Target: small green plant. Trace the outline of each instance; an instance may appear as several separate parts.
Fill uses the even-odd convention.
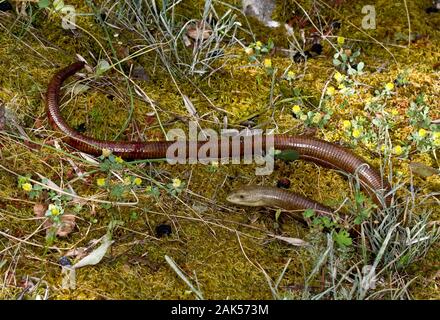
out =
[[[43,192],[43,187],[37,184],[33,185],[30,181],[30,179],[31,175],[25,175],[27,176],[22,176],[18,177],[18,188],[23,190],[28,193],[29,198],[32,199],[36,199],[40,197],[42,190]]]
[[[112,154],[107,150],[103,150],[103,154],[98,158],[101,160],[100,166],[99,166],[101,171],[109,173],[112,170],[118,171],[123,169],[125,164],[124,160],[120,157]]]
[[[98,158],[102,161],[99,166],[100,170],[106,173],[108,175],[105,177],[101,177],[96,179],[96,183],[98,187],[105,189],[109,192],[110,197],[119,200],[124,198],[130,191],[135,190],[141,188],[143,182],[141,178],[135,176],[129,175],[125,175],[123,179],[116,180],[112,179],[113,172],[122,171],[126,166],[125,161],[121,157],[112,155],[108,150],[103,150],[103,154]]]
[[[160,191],[158,187],[154,186],[147,186],[146,189],[146,193],[154,197],[154,198],[158,198],[160,195]]]
[[[41,10],[42,9],[46,8],[50,6],[50,0],[39,0],[38,2],[38,6]]]
[[[30,199],[37,199],[41,202],[49,202],[48,208],[44,214],[50,221],[50,226],[47,230],[46,237],[46,244],[50,245],[55,241],[58,230],[63,224],[62,217],[65,211],[71,204],[73,197],[70,195],[72,191],[68,189],[64,189],[63,192],[57,192],[55,183],[45,178],[41,178],[41,184],[37,183],[31,184],[30,175],[18,177],[18,187],[27,192]],[[72,208],[73,212],[78,212],[81,210],[82,206],[76,203]]]
[[[183,182],[179,179],[178,178],[174,178],[171,183],[167,184],[167,189],[170,194],[175,196],[176,195],[182,192],[185,186],[185,182]]]
[[[429,115],[429,106],[425,103],[423,94],[418,95],[415,101],[411,101],[407,113],[410,125],[417,128],[421,128],[428,129],[431,123],[431,119]]]
[[[360,116],[356,116],[354,120],[342,120],[342,127],[347,137],[349,137],[351,142],[356,145],[361,142],[369,146],[376,140],[375,132],[365,129],[369,127],[369,123],[365,117]]]
[[[38,7],[41,9],[50,8],[54,10],[55,11],[62,11],[66,6],[63,0],[52,0],[54,1],[48,0],[39,0],[38,3]]]
[[[269,39],[267,44],[263,44],[261,41],[257,41],[253,43],[252,43],[246,48],[245,49],[246,54],[248,54],[250,63],[251,62],[258,62],[261,57],[266,54],[270,52],[271,52],[274,47],[273,39]]]
[[[57,199],[54,204],[49,204],[49,206],[45,214],[45,216],[50,218],[53,222],[59,223],[60,222],[60,218],[64,213],[64,209],[59,199]]]
[[[342,248],[344,248],[348,247],[352,245],[352,240],[349,234],[346,230],[341,230],[339,231],[333,231],[333,238],[336,243]]]
[[[371,203],[371,199],[367,197],[357,190],[356,189],[355,198],[355,205],[356,209],[355,212],[357,213],[354,222],[355,225],[359,225],[361,224],[368,219],[371,215],[371,211],[373,207],[373,204]]]
[[[357,63],[357,59],[360,55],[360,48],[354,52],[350,49],[344,47],[345,39],[342,37],[338,37],[339,50],[335,55],[334,53],[333,62],[334,66],[338,68],[349,75],[363,74],[362,73],[365,64],[362,62]]]
[[[352,240],[347,230],[333,219],[327,216],[317,214],[313,209],[306,209],[303,214],[304,218],[311,223],[308,223],[313,227],[311,228],[316,228],[320,231],[324,230],[330,234],[331,234],[335,242],[343,249],[352,245]]]
[[[416,145],[417,150],[421,152],[428,152],[432,150],[436,149],[440,147],[440,130],[438,131],[429,131],[422,128],[421,128],[411,133],[413,134],[408,139],[413,141]],[[440,129],[440,128],[436,128],[437,130]]]
[[[49,186],[49,180],[45,178],[41,178],[41,184],[36,183],[32,184],[30,180],[32,175],[29,174],[25,176],[18,176],[18,187],[28,193],[29,199],[38,199],[43,195],[43,191],[46,191],[48,199],[59,204],[61,202],[68,202],[72,200],[72,197],[68,195],[71,191],[68,189],[64,189],[65,194],[61,194],[55,191],[50,188],[44,186]]]
[[[329,121],[333,112],[332,110],[323,110],[323,112],[317,111],[308,111],[306,112],[297,104],[292,107],[292,112],[295,116],[297,118],[304,122],[305,126],[310,127],[316,127],[323,128]]]
[[[328,86],[325,93],[326,93],[326,99],[332,98],[337,93],[338,93],[346,97],[347,97],[351,96],[355,94],[356,84],[350,77],[342,75],[340,72],[336,72],[334,76],[333,77],[336,81],[337,90],[334,86]],[[342,109],[346,106],[347,102],[344,102],[342,106],[341,104],[341,109]]]
[[[436,149],[440,147],[440,126],[436,124],[433,124],[429,115],[430,107],[425,103],[423,95],[419,95],[415,101],[411,101],[407,113],[410,125],[415,129],[410,135],[409,140],[415,143],[417,150],[423,152],[427,152]]]
[[[292,70],[286,70],[285,74],[284,75],[284,79],[288,81],[291,86],[293,80],[295,80],[296,76],[295,72]]]
[[[398,74],[398,75],[394,82],[397,87],[400,87],[405,86],[410,84],[410,80],[409,82],[408,77],[409,72],[410,71],[406,70],[403,72]]]
[[[138,213],[134,211],[130,212],[130,220],[133,221],[137,220],[139,217]]]
[[[140,178],[132,176],[126,176],[123,181],[117,180],[113,180],[109,174],[106,178],[100,178],[96,179],[97,186],[106,190],[109,192],[110,197],[118,200],[123,199],[130,191],[135,190],[140,188],[142,181]]]
[[[354,145],[362,144],[366,147],[379,153],[383,153],[404,158],[408,157],[410,149],[406,142],[401,140],[393,142],[393,146],[389,146],[387,142],[387,138],[392,131],[397,127],[397,124],[401,117],[397,109],[388,109],[387,102],[389,98],[394,92],[395,85],[390,82],[384,85],[382,89],[376,89],[373,97],[367,98],[364,107],[364,114],[361,116],[357,116],[353,119],[343,119],[340,125],[347,138],[347,142]],[[351,85],[355,84],[351,80],[337,72],[334,77],[338,83]],[[430,136],[429,138],[434,141],[436,136]]]
[[[218,171],[219,167],[219,162],[217,161],[211,161],[211,163],[206,167],[206,171],[210,173],[214,173]]]

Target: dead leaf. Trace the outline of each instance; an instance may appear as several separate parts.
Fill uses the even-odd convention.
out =
[[[79,259],[81,259],[85,256],[87,255],[88,248],[84,247],[80,247],[68,251],[64,256],[67,257],[71,257]]]
[[[76,225],[75,218],[76,220],[76,216],[71,214],[64,214],[61,218],[61,224],[58,228],[56,235],[60,237],[67,237],[74,229]]]
[[[33,150],[37,151],[41,149],[41,146],[30,141],[29,141],[26,140],[22,142],[29,148]]]
[[[302,239],[296,238],[287,237],[275,235],[273,234],[268,234],[278,240],[284,241],[285,242],[291,245],[296,246],[309,246],[310,244]]]
[[[212,30],[208,23],[204,21],[198,21],[197,23],[190,25],[187,29],[187,36],[195,40],[203,39],[204,40],[208,38],[212,34]]]
[[[146,126],[150,126],[156,122],[157,120],[157,118],[155,114],[151,115],[148,114],[144,117],[145,121],[146,122],[144,122]]]
[[[91,156],[85,153],[81,152],[80,153],[81,157],[85,159],[87,161],[93,164],[98,165],[99,165],[99,162],[96,160]]]
[[[98,248],[94,250],[88,255],[75,264],[73,267],[75,269],[90,265],[95,265],[99,263],[105,255],[107,251],[113,242],[110,235],[108,234],[107,234],[103,237],[101,245]]]
[[[63,265],[61,273],[62,277],[62,289],[69,289],[73,290],[76,289],[76,273],[75,269],[70,266],[68,267]]]
[[[50,188],[56,191],[62,190],[58,185],[49,179],[45,177],[37,172],[36,174],[38,175],[42,182],[43,183]]]
[[[142,65],[136,64],[133,68],[132,70],[131,77],[134,79],[143,81],[148,82],[150,79],[149,75],[147,73],[143,67]]]
[[[134,63],[132,59],[128,59],[130,55],[130,52],[129,47],[122,45],[117,45],[116,48],[116,53],[119,60],[123,60],[126,61],[128,65],[133,65]]]
[[[36,217],[44,217],[47,209],[47,205],[40,203],[36,203],[38,204],[35,204],[33,209]]]
[[[75,84],[72,91],[75,96],[85,92],[89,90],[91,88],[88,85],[84,84]]]
[[[425,165],[421,163],[415,162],[411,162],[409,166],[413,173],[423,178],[426,178],[433,175],[439,174],[440,171],[439,170],[429,166]]]
[[[44,126],[43,121],[41,118],[37,118],[34,122],[34,127],[37,129],[42,128]],[[0,112],[0,119],[1,117],[1,110]]]

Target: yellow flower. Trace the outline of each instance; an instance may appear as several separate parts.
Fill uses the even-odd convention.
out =
[[[105,158],[109,157],[111,153],[111,151],[107,149],[103,148],[105,149],[102,149],[102,156]]]
[[[335,89],[333,86],[329,86],[326,91],[327,95],[332,96],[334,95],[336,90]]]
[[[106,182],[106,179],[104,178],[98,178],[96,182],[99,187],[101,187],[105,186]]]
[[[399,111],[396,109],[392,109],[391,112],[392,115],[395,116],[399,115]]]
[[[253,48],[249,47],[246,47],[245,50],[244,50],[247,55],[252,55],[254,52]]]
[[[301,112],[301,107],[298,105],[294,105],[292,108],[292,112],[296,114],[297,114]]]
[[[22,183],[22,188],[23,190],[28,192],[32,190],[32,184],[28,183],[24,183],[23,185]]]
[[[403,152],[403,148],[399,145],[395,146],[393,149],[393,153],[396,155],[401,155]]]
[[[351,128],[351,122],[348,120],[344,120],[343,123],[343,128],[347,130]]]
[[[386,146],[385,145],[381,145],[381,149],[380,147],[381,152],[384,152],[386,150]]]
[[[355,138],[359,138],[362,134],[362,130],[359,128],[357,128],[353,130],[352,135]]]
[[[345,78],[340,72],[336,72],[334,76],[334,79],[338,82],[340,82],[344,80]]]
[[[272,62],[270,58],[266,58],[265,60],[264,58],[264,66],[267,68],[271,68],[272,66]]]
[[[255,44],[255,48],[259,50],[261,49],[262,45],[263,45],[261,41],[257,41]]]
[[[345,42],[345,38],[341,36],[337,37],[337,42],[339,45],[343,45]]]
[[[341,84],[338,85],[338,89],[342,89],[341,90],[346,88],[346,86],[345,85],[341,83]]]
[[[423,138],[426,137],[427,133],[428,133],[425,129],[421,128],[420,128],[418,132],[418,135]]]
[[[438,146],[440,146],[440,139],[434,139],[433,144],[433,145],[437,147]]]
[[[322,117],[323,116],[319,113],[317,113],[313,116],[312,121],[312,123],[317,124],[321,121]]]
[[[295,72],[291,70],[289,72],[288,70],[287,76],[290,80],[291,79],[295,77]]]
[[[136,177],[133,181],[133,182],[136,186],[140,186],[142,183],[142,179],[138,177]]]
[[[173,188],[177,189],[178,188],[182,185],[182,183],[180,179],[176,178],[174,179],[172,179],[172,184]]]
[[[60,208],[58,206],[51,204],[50,204],[48,209],[51,215],[54,216],[58,216],[60,213]]]
[[[119,164],[121,164],[125,161],[119,156],[118,156],[116,157],[115,158],[115,162]]]
[[[394,84],[390,82],[385,85],[385,89],[388,91],[390,91],[394,89]]]

